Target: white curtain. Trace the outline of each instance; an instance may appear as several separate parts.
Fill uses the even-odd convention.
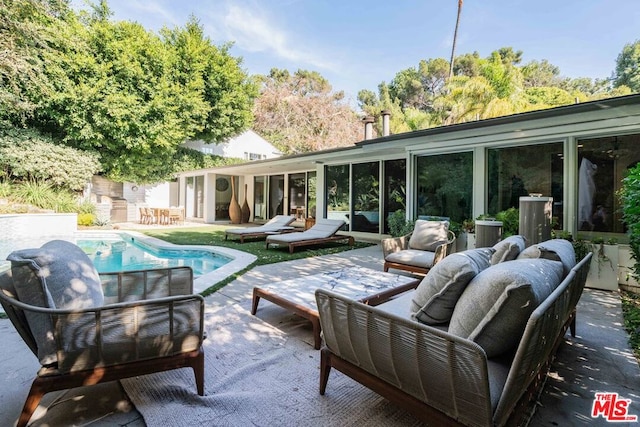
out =
[[[596,189],[595,182],[593,177],[597,171],[597,165],[596,165],[586,158],[583,158],[579,170],[579,199],[578,203],[579,207],[578,218],[578,227],[582,228],[585,222],[591,225],[591,221],[593,210],[593,201]]]

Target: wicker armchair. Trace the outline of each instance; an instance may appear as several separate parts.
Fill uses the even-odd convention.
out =
[[[425,274],[438,262],[451,253],[456,238],[454,233],[448,229],[448,221],[436,221],[418,220],[413,232],[401,237],[385,239],[381,241],[383,252],[385,273],[390,268],[399,269],[421,274]]]
[[[193,271],[188,267],[171,268],[100,274],[99,278],[104,292],[104,306],[75,309],[60,309],[31,305],[19,300],[17,287],[26,285],[18,282],[26,277],[14,268],[0,273],[0,301],[10,319],[26,344],[39,359],[42,366],[37,373],[17,424],[22,427],[27,424],[42,397],[49,392],[110,381],[140,375],[186,367],[194,369],[198,395],[204,395],[204,355],[202,347],[204,336],[204,299],[199,295],[192,295]],[[51,359],[43,363],[42,352],[47,343],[43,343],[33,322],[49,318],[53,334]],[[39,286],[39,282],[30,282],[28,287]]]

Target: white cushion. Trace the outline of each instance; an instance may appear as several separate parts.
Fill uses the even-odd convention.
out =
[[[435,252],[438,246],[447,242],[449,221],[437,221],[417,220],[416,222],[408,244],[409,248],[419,250]]]
[[[504,239],[494,245],[495,252],[491,260],[491,264],[494,265],[506,261],[514,260],[525,248],[525,240],[523,236],[515,235]]]
[[[390,262],[419,267],[430,268],[433,266],[435,258],[435,252],[431,252],[420,250],[407,249],[391,253],[385,258],[385,261]]]
[[[575,250],[571,242],[565,239],[552,239],[529,247],[522,252],[518,257],[518,259],[541,258],[563,262],[563,268],[565,277],[576,264]]]
[[[480,345],[489,357],[494,357],[511,350],[518,344],[530,315],[537,306],[552,293],[562,280],[563,274],[562,262],[543,259],[519,259],[513,261],[501,263],[490,267],[481,272],[469,283],[456,304],[449,327],[450,333],[473,341]]]
[[[27,304],[43,307],[62,309],[81,309],[102,306],[104,302],[104,296],[99,275],[89,257],[75,244],[60,240],[53,240],[36,249],[26,249],[12,252],[7,258],[12,264],[12,273],[18,299]],[[53,324],[50,316],[43,314],[26,312],[27,320],[38,346],[38,357],[42,365],[46,365],[56,362],[56,344],[53,338]]]
[[[421,322],[432,325],[445,323],[449,322],[455,306],[460,296],[469,282],[479,273],[490,266],[491,257],[494,252],[493,248],[480,248],[452,254],[446,257],[435,265],[424,278],[413,295],[410,308],[413,318]]]

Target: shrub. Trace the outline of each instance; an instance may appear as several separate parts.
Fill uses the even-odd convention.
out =
[[[96,214],[97,208],[96,210],[96,205],[88,199],[84,199],[79,203],[78,203],[76,211],[77,211],[77,213],[81,214],[85,213]]]
[[[97,155],[65,146],[55,144],[52,138],[45,136],[34,130],[13,130],[0,131],[0,170],[4,170],[7,178],[23,181],[46,181],[53,187],[75,191],[82,190],[94,174],[100,171],[101,167]]]
[[[497,221],[501,221],[503,224],[503,236],[507,237],[518,234],[519,228],[519,210],[513,207],[508,209],[497,213],[495,217]]]
[[[405,211],[401,210],[398,210],[391,214],[388,219],[388,222],[390,233],[393,237],[397,237],[405,235],[413,231],[415,223],[415,221],[410,221],[406,220],[405,215]]]
[[[623,220],[627,227],[629,236],[629,242],[632,256],[635,261],[633,269],[635,278],[640,277],[640,163],[629,170],[629,174],[623,180],[623,186],[619,194],[620,199],[622,206],[623,216]]]
[[[90,226],[94,224],[96,220],[96,218],[95,214],[89,213],[79,213],[77,219],[77,224],[81,226]]]
[[[35,206],[39,208],[53,210],[55,195],[55,193],[51,185],[47,183],[30,180],[18,184],[14,189],[13,196],[18,202]]]

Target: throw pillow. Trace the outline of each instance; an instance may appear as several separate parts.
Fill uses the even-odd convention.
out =
[[[88,256],[75,244],[60,240],[55,240],[44,244],[41,248],[13,251],[7,258],[12,264],[12,272],[17,295],[19,300],[27,304],[43,307],[62,309],[80,309],[100,306],[105,303],[99,275]],[[53,324],[50,316],[39,313],[27,313],[27,320],[38,345],[38,357],[42,365],[48,365],[56,362],[56,345],[53,334]]]
[[[553,239],[533,245],[523,251],[518,257],[519,259],[540,258],[558,261],[563,263],[564,276],[566,276],[576,264],[575,250],[571,242],[565,239]]]
[[[435,265],[428,273],[414,292],[410,307],[411,317],[423,323],[432,325],[446,323],[450,320],[452,314],[457,301],[467,285],[478,273],[490,266],[490,260],[494,250],[490,248],[480,248],[452,254],[446,257]]]
[[[447,238],[449,222],[447,221],[439,221],[417,220],[415,224],[414,229],[409,240],[409,248],[419,250],[435,252],[438,246],[447,242]]]
[[[451,318],[449,333],[472,340],[481,346],[489,357],[497,356],[511,350],[518,344],[530,315],[537,306],[548,297],[562,280],[563,270],[562,262],[541,259],[520,259],[491,266],[480,273],[470,282],[459,299]]]
[[[525,240],[523,236],[515,235],[506,238],[494,245],[495,252],[491,260],[491,264],[494,265],[506,261],[514,260],[525,248]]]

